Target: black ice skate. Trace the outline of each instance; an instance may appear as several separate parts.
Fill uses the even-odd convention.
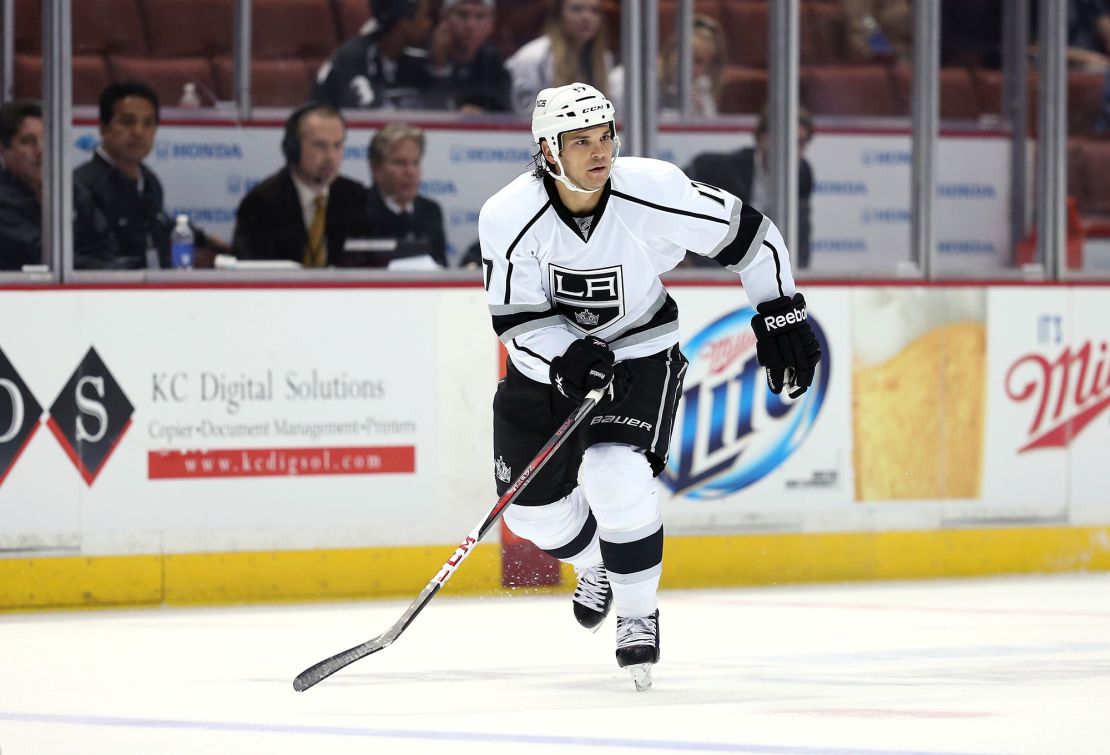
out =
[[[629,669],[638,692],[650,689],[652,685],[651,672],[652,666],[658,662],[660,655],[659,632],[659,613],[657,609],[652,615],[645,617],[617,618],[617,641],[616,658],[620,667]]]
[[[577,584],[573,599],[573,609],[576,620],[584,627],[596,632],[608,614],[613,600],[613,593],[608,578],[606,569],[602,564],[580,570],[576,569]]]

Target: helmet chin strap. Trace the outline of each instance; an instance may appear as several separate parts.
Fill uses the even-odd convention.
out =
[[[572,192],[591,194],[598,192],[601,188],[589,190],[577,186],[566,177],[566,171],[561,161],[561,155],[555,154],[554,158],[559,171],[558,174],[551,170],[549,164],[546,169],[551,176],[557,181],[561,183]],[[611,166],[619,156],[620,148],[620,141],[619,137],[614,136],[615,151],[611,161]]]

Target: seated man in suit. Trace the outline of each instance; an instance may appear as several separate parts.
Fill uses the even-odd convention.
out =
[[[768,110],[765,106],[759,114],[755,134],[755,146],[728,153],[705,153],[697,155],[685,171],[691,179],[722,188],[759,210],[766,208],[771,203],[768,122]],[[808,161],[800,156],[798,187],[799,196],[798,219],[798,238],[792,247],[796,250],[796,257],[793,261],[795,269],[808,269],[810,259],[811,213],[810,200],[814,183],[813,171]],[[800,155],[813,135],[812,119],[805,109],[801,108],[799,114],[798,136]]]
[[[392,238],[400,241],[424,243],[427,247],[427,253],[437,266],[446,267],[446,241],[442,208],[435,202],[418,194],[421,178],[421,161],[424,153],[425,141],[423,130],[402,124],[389,124],[376,133],[370,141],[369,158],[373,184],[369,189],[367,209],[374,236]]]
[[[233,253],[241,259],[268,260],[290,260],[302,263],[306,267],[345,266],[343,249],[348,238],[370,236],[365,213],[366,187],[359,182],[339,175],[346,136],[346,124],[341,114],[331,106],[309,103],[295,110],[287,119],[282,145],[286,166],[252,188],[239,204],[233,240]]]

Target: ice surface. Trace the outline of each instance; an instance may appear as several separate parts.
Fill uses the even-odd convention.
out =
[[[640,694],[614,660],[614,617],[595,635],[576,626],[568,595],[452,599],[449,585],[394,645],[343,670],[303,694],[291,689],[295,674],[318,660],[386,631],[409,601],[306,605],[0,614],[0,755],[262,753],[552,753],[707,752],[734,753],[1110,753],[1110,575],[1073,575],[663,593],[661,598],[661,662],[654,671],[654,689]]]

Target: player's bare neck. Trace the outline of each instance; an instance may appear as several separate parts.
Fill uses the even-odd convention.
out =
[[[556,182],[556,188],[560,199],[569,212],[573,215],[589,215],[598,205],[602,196],[602,192],[585,193],[572,191],[559,182]]]

